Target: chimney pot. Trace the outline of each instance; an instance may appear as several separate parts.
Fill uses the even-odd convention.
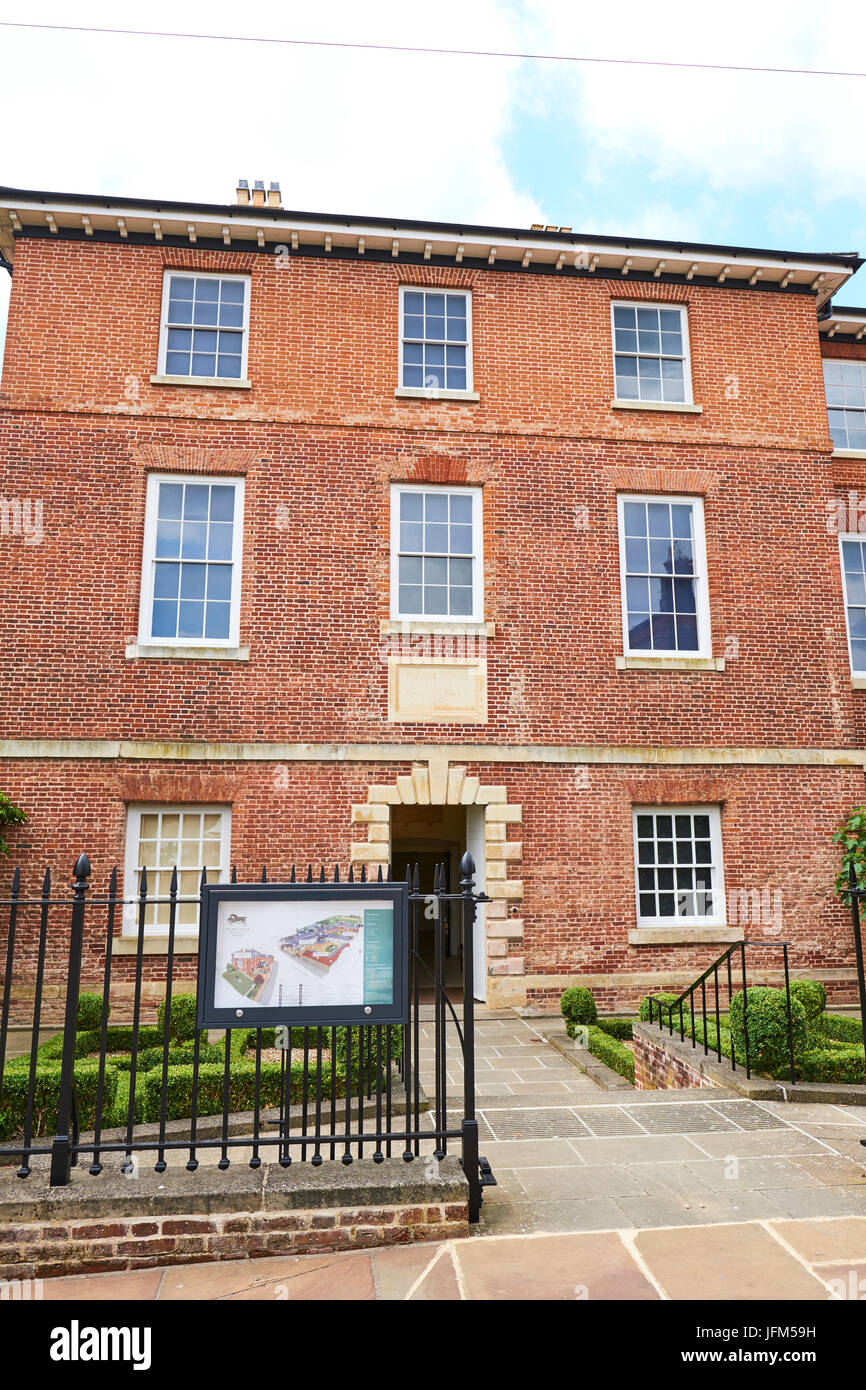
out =
[[[272,207],[282,207],[280,184],[272,180],[270,183],[267,198],[268,205]]]
[[[266,201],[265,197],[264,180],[255,180],[252,193],[252,202],[255,207],[263,207]]]
[[[238,179],[236,194],[236,203],[239,205],[248,205],[250,201],[249,187],[248,180],[244,179]]]

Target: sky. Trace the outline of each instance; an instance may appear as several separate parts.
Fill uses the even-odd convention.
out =
[[[535,222],[569,225],[582,234],[641,236],[809,251],[866,252],[866,143],[862,135],[866,78],[764,75],[507,59],[434,56],[0,28],[0,82],[5,108],[0,184],[31,189],[231,203],[238,177],[280,181],[286,208],[525,226]],[[614,10],[561,0],[439,0],[433,7],[399,0],[333,0],[325,7],[263,1],[249,9],[222,1],[150,0],[146,7],[124,7],[108,0],[0,0],[0,20],[448,47],[688,62],[866,70],[866,6],[794,0],[781,4],[729,0],[723,8],[671,0],[662,7],[621,0]],[[866,304],[866,267],[837,302]],[[10,281],[0,272],[0,342],[4,331]]]

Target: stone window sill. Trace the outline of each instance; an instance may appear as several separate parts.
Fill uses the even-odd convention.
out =
[[[125,648],[126,659],[198,660],[248,662],[250,656],[249,647],[167,646],[132,643]]]
[[[851,681],[851,686],[852,690],[857,691],[866,690],[866,677],[860,676],[852,676]]]
[[[478,622],[455,620],[451,622],[438,622],[434,619],[381,619],[380,624],[380,635],[417,635],[472,636],[483,636],[492,637],[495,633],[495,624],[491,622]]]
[[[640,410],[676,413],[701,414],[703,407],[699,404],[680,402],[659,402],[613,399],[610,404],[612,409]]]
[[[616,670],[621,671],[639,670],[656,671],[702,671],[721,672],[725,670],[725,659],[720,657],[617,656],[616,661]]]
[[[433,388],[417,388],[397,387],[394,392],[395,397],[399,399],[419,399],[429,401],[433,403],[441,401],[457,401],[467,403],[477,403],[481,400],[479,393],[466,390],[452,390]]]
[[[629,930],[628,939],[630,945],[648,945],[733,944],[744,940],[744,931],[741,927],[715,926],[637,928]]]
[[[221,388],[249,390],[253,387],[250,379],[192,377],[158,374],[154,374],[150,376],[150,384],[173,386],[182,386],[198,388]]]
[[[112,941],[112,956],[135,956],[138,950],[138,938],[137,934],[115,936]],[[144,936],[143,956],[168,955],[168,935],[153,934]],[[197,955],[199,947],[198,936],[176,935],[174,945],[174,955]]]
[[[852,449],[833,449],[832,458],[866,459],[866,450]]]

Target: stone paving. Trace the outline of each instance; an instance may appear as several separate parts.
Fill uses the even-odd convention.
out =
[[[828,1299],[845,1287],[866,1296],[866,1147],[866,1107],[755,1102],[718,1090],[681,1092],[603,1091],[551,1047],[530,1021],[508,1016],[481,1016],[476,1030],[477,1090],[482,1152],[490,1161],[499,1185],[486,1189],[481,1220],[469,1240],[326,1256],[301,1256],[45,1280],[45,1297],[105,1298],[474,1299],[679,1299]],[[446,1092],[450,1114],[459,1119],[463,1080],[455,1032],[450,1027]],[[433,1024],[420,1029],[422,1082],[433,1102]]]

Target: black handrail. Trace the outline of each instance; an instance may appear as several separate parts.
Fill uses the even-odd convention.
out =
[[[684,1005],[686,1000],[690,1018],[692,1047],[697,1048],[694,1000],[695,992],[700,990],[703,1025],[703,1046],[705,1055],[709,1055],[707,1020],[707,982],[712,976],[714,987],[714,1009],[716,1028],[716,1054],[718,1061],[722,1061],[719,991],[719,968],[726,967],[728,990],[728,1007],[733,995],[733,959],[739,955],[743,1000],[743,1025],[746,1078],[751,1079],[751,1062],[748,1023],[748,988],[746,970],[746,948],[773,947],[781,948],[783,959],[789,1073],[791,1084],[796,1084],[796,1067],[794,1051],[788,950],[790,943],[763,940],[755,941],[744,940],[733,944],[684,990],[670,1005],[649,994],[649,1023],[657,1022],[660,1028],[668,1027],[670,1037],[675,1033],[674,1016],[678,1011],[680,1040],[685,1041]],[[732,1038],[730,1059],[732,1070],[737,1070],[736,1050]],[[654,1019],[654,1005],[658,1010],[658,1019]]]

